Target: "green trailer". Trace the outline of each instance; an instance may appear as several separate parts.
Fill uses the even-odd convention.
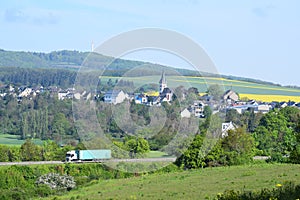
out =
[[[111,159],[111,150],[107,149],[101,149],[97,150],[76,150],[68,151],[66,155],[66,160],[67,162],[76,161],[89,161],[106,160]]]

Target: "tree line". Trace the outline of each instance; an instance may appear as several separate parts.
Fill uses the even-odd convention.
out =
[[[186,168],[197,168],[213,166],[221,166],[247,164],[253,162],[253,156],[268,156],[267,162],[279,162],[300,163],[300,109],[293,107],[286,107],[282,109],[276,109],[266,114],[254,113],[253,109],[241,114],[240,114],[233,110],[226,113],[226,119],[238,125],[238,128],[228,131],[228,136],[217,140],[209,139],[207,128],[207,124],[211,120],[206,120],[200,127],[203,134],[196,135],[187,150],[177,159],[176,164],[179,166]],[[214,122],[218,116],[212,115]]]
[[[0,118],[1,122],[0,127],[0,133],[5,134],[19,135],[21,139],[32,138],[36,138],[44,140],[50,139],[59,143],[63,143],[70,138],[78,139],[74,123],[72,112],[72,101],[68,99],[63,101],[58,100],[57,97],[53,97],[48,91],[37,96],[32,99],[23,98],[21,102],[9,95],[4,98],[0,98]]]

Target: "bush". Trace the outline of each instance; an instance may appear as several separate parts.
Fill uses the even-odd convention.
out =
[[[69,190],[73,189],[76,185],[76,184],[73,177],[71,176],[65,175],[61,175],[54,173],[49,173],[39,177],[36,182],[37,185],[42,185],[44,184],[48,186],[53,190]]]
[[[300,145],[297,145],[291,153],[290,158],[289,157],[290,162],[294,163],[295,164],[300,164]]]
[[[281,154],[282,153],[277,152],[273,152],[272,154],[271,152],[271,157],[265,161],[272,163],[276,162],[283,163],[287,162],[288,160],[289,159]]]

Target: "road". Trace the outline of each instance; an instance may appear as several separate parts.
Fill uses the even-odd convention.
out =
[[[170,158],[150,158],[132,159],[117,159],[105,160],[99,162],[173,162],[177,159],[173,157],[168,157]],[[58,161],[28,161],[26,162],[0,162],[0,166],[20,165],[37,165],[54,164],[63,164],[66,162]],[[83,163],[81,162],[75,162],[78,163]],[[92,164],[92,161],[88,161],[91,162]]]

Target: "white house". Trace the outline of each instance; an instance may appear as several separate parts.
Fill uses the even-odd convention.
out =
[[[59,100],[63,100],[68,97],[66,96],[70,93],[67,91],[62,91],[58,92],[58,98]]]
[[[190,114],[194,114],[196,118],[197,117],[204,117],[203,110],[204,112],[204,103],[202,101],[196,100],[198,101],[194,101],[193,105],[189,106],[188,110],[192,113]]]
[[[258,105],[254,111],[254,113],[259,113],[259,112],[264,114],[269,112],[270,110],[270,106],[269,105],[261,104],[262,105]]]
[[[17,96],[19,97],[23,98],[21,97],[26,97],[30,95],[32,91],[32,89],[30,88],[26,88]]]
[[[284,108],[288,106],[289,105],[285,102],[280,102],[279,105],[280,103],[280,108]]]
[[[191,117],[191,113],[190,112],[186,107],[180,114],[182,118],[190,118]]]
[[[74,93],[74,99],[79,100],[80,100],[81,96],[82,95],[78,92],[76,93]]]
[[[116,104],[121,103],[126,99],[128,98],[128,95],[121,90],[114,90],[106,92],[104,98],[104,102],[109,103]]]
[[[148,101],[148,97],[144,94],[140,94],[136,96],[135,97],[135,103],[138,104],[146,104]]]
[[[235,130],[236,128],[236,126],[231,122],[227,122],[229,123],[222,123],[222,136],[221,134],[222,138],[229,136],[228,135],[228,131],[231,130]]]
[[[224,102],[229,103],[227,104],[231,104],[239,100],[239,97],[237,93],[232,90],[228,90],[223,94],[222,98],[223,97]]]

